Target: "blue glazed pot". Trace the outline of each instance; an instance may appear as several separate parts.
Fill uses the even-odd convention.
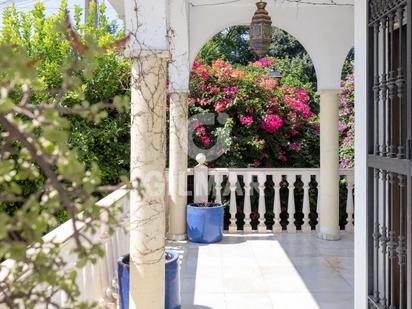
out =
[[[187,232],[189,240],[193,242],[200,243],[212,243],[221,241],[223,234],[223,230],[224,210],[223,205],[219,204],[209,204],[209,207],[196,207],[197,204],[189,204],[187,207]]]
[[[165,253],[166,257],[165,274],[165,309],[181,309],[180,284],[180,275],[178,261],[178,254],[175,252],[170,250]],[[119,258],[118,263],[118,279],[119,283],[120,305],[120,309],[128,309],[129,307],[130,272],[129,267],[129,255],[126,255]]]

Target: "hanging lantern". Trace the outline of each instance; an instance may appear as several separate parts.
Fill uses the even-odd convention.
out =
[[[263,57],[269,49],[272,41],[272,23],[271,18],[265,8],[268,3],[261,1],[256,3],[257,9],[252,19],[250,27],[250,46],[259,57]]]

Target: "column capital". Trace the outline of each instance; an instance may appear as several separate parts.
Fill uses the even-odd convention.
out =
[[[316,93],[317,95],[332,94],[337,94],[341,93],[341,89],[319,89]]]

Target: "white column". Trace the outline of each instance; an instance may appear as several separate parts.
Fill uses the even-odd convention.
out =
[[[188,92],[177,92],[170,94],[170,104],[169,153],[169,198],[168,202],[169,212],[169,224],[168,239],[175,240],[182,240],[186,238],[186,215],[187,193],[187,150],[188,128],[188,109],[187,104]]]
[[[355,213],[356,223],[354,229],[354,249],[356,253],[354,257],[354,309],[362,309],[367,308],[368,304],[367,294],[368,296],[368,223],[368,168],[367,164],[368,146],[368,127],[367,123],[368,113],[367,102],[368,98],[367,77],[368,50],[367,46],[368,42],[368,0],[356,0],[354,3],[354,9],[355,31],[354,30],[356,55],[355,64],[355,77],[356,81],[355,94],[355,110],[356,120],[355,143]]]
[[[339,156],[338,109],[338,96],[339,90],[324,90],[319,92],[320,96],[320,186],[320,211],[319,218],[320,220],[319,237],[325,240],[336,240],[340,239],[339,228]]]
[[[169,57],[167,52],[157,52],[141,51],[135,56],[131,55],[132,61],[131,110],[131,178],[133,184],[139,179],[144,189],[143,196],[135,189],[131,190],[130,201],[130,301],[129,308],[134,309],[164,309],[165,273],[165,180],[164,174],[166,162],[166,86],[167,66]]]

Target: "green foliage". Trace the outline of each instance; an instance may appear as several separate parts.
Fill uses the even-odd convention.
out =
[[[36,63],[36,69],[41,79],[42,87],[50,90],[61,87],[64,76],[62,77],[63,59],[72,53],[68,40],[61,31],[55,31],[55,26],[63,21],[65,10],[67,6],[63,0],[59,12],[49,17],[45,17],[45,9],[43,3],[38,3],[32,11],[26,13],[17,11],[14,6],[9,6],[4,10],[3,27],[0,40],[5,43],[20,44],[32,59],[39,59]],[[111,111],[105,119],[98,123],[93,122],[78,116],[68,116],[70,126],[69,135],[69,146],[77,149],[79,157],[89,167],[92,161],[97,163],[102,172],[101,178],[102,184],[114,185],[120,182],[120,177],[128,175],[129,165],[129,114]],[[72,105],[78,103],[83,99],[90,104],[105,102],[118,95],[128,95],[129,89],[129,64],[128,60],[114,52],[109,52],[102,55],[96,55],[96,63],[92,70],[83,72],[77,70],[79,86],[83,89],[82,97],[71,94],[65,99],[66,103]],[[90,15],[86,23],[82,23],[82,9],[77,5],[74,11],[74,23],[73,28],[78,32],[83,42],[94,40],[100,47],[123,36],[122,31],[116,31],[117,27],[114,23],[110,23],[105,14],[105,6],[103,2],[100,6],[99,27],[94,29],[94,14]],[[31,98],[33,102],[40,102],[49,94],[37,94]]]
[[[344,65],[342,71],[342,75],[341,79],[345,81],[348,77],[349,76],[354,74],[354,68],[355,52],[353,48],[352,48],[347,57],[345,60]]]
[[[210,64],[217,59],[224,59],[230,63],[235,64],[241,64],[245,65],[250,62],[256,59],[256,56],[251,49],[249,45],[249,28],[245,26],[233,26],[217,34],[206,43],[198,54],[198,58],[203,62]]]
[[[232,64],[239,64],[246,65],[250,62],[257,60],[257,57],[249,45],[249,26],[234,26],[228,28],[212,37],[204,46],[199,53],[197,58],[202,62],[210,65],[214,61],[218,59],[223,59]],[[284,65],[280,65],[283,70],[282,74],[290,73],[298,80],[309,80],[314,91],[316,91],[316,75],[314,67],[308,54],[304,48],[293,36],[278,28],[274,27],[273,30],[272,42],[269,50],[267,56],[276,58],[279,62],[283,60]],[[298,71],[293,72],[293,68],[298,68]],[[292,69],[287,69],[290,65]]]
[[[68,308],[85,308],[93,305],[77,301],[79,290],[75,283],[76,271],[87,263],[96,261],[103,253],[101,246],[90,239],[90,235],[96,234],[104,225],[110,234],[118,225],[116,218],[119,209],[114,206],[108,209],[96,206],[96,193],[102,183],[118,183],[121,175],[127,174],[128,140],[128,111],[129,101],[126,88],[129,78],[129,64],[112,46],[118,46],[122,33],[110,33],[113,29],[103,14],[98,29],[93,28],[93,17],[89,18],[85,26],[80,23],[81,10],[76,8],[74,27],[69,24],[66,11],[67,5],[64,0],[57,14],[46,18],[43,3],[38,3],[33,11],[26,13],[18,12],[13,4],[5,9],[0,41],[0,135],[0,260],[11,259],[16,264],[10,273],[2,266],[5,276],[0,283],[0,306],[32,308],[40,306],[48,307],[56,293],[63,291],[67,296]],[[52,227],[67,219],[71,220],[73,230],[74,252],[77,262],[75,271],[68,273],[62,271],[67,265],[58,243],[43,240],[44,234]],[[104,4],[99,8],[104,14]]]

